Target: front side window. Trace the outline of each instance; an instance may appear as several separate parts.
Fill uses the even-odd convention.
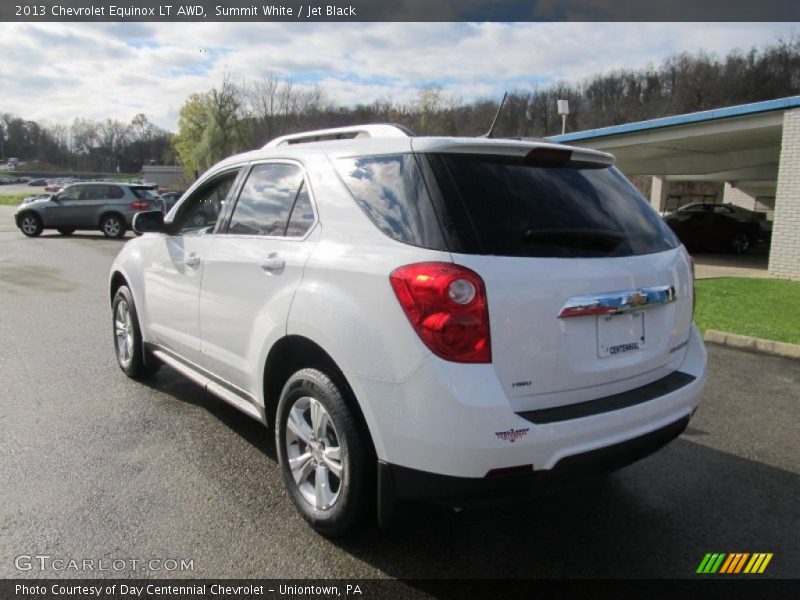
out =
[[[58,198],[63,201],[75,201],[80,199],[82,195],[83,191],[86,186],[78,185],[74,185],[64,189],[58,193]]]
[[[227,232],[231,234],[269,236],[292,236],[303,235],[313,222],[313,213],[304,181],[302,169],[297,165],[276,163],[254,165],[243,187],[233,211]]]
[[[203,234],[213,231],[224,207],[224,203],[240,170],[236,169],[225,173],[211,180],[193,192],[191,196],[182,203],[180,210],[174,221],[174,229],[177,234]]]

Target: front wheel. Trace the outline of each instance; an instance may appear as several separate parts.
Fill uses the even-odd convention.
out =
[[[121,239],[125,233],[125,223],[119,215],[112,214],[104,217],[101,222],[100,226],[101,230],[106,237],[116,239]]]
[[[121,286],[116,292],[112,305],[114,344],[118,365],[127,376],[136,379],[144,378],[153,374],[157,371],[160,365],[154,357],[146,357],[138,321],[138,317],[132,295],[127,286]]]
[[[285,484],[296,507],[313,528],[324,535],[332,537],[345,534],[366,510],[370,469],[366,443],[359,427],[338,386],[330,376],[318,369],[306,368],[292,375],[283,388],[276,415],[276,447]]]
[[[43,227],[41,220],[35,213],[27,213],[20,218],[19,225],[20,229],[26,237],[37,237],[42,233]]]

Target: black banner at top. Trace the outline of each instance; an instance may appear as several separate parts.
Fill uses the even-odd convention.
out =
[[[479,22],[590,21],[599,22],[676,21],[681,22],[722,21],[759,22],[800,21],[800,2],[796,0],[298,0],[263,1],[182,0],[4,0],[0,5],[0,21],[34,22],[39,21],[81,22],[94,21],[121,22],[136,21],[209,22],[378,22],[382,21],[405,22]]]

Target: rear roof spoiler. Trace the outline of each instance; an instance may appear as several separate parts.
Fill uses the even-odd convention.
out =
[[[415,152],[428,152],[462,154],[488,155],[514,157],[521,159],[529,158],[535,160],[540,159],[544,162],[560,162],[565,161],[609,166],[615,164],[614,156],[608,153],[590,149],[567,146],[550,142],[512,140],[504,139],[448,138],[429,138],[419,137],[412,140],[412,147]]]

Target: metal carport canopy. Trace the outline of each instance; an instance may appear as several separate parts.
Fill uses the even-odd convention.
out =
[[[800,96],[785,98],[674,116],[554,136],[549,137],[553,141],[610,152],[616,156],[618,166],[626,175],[659,175],[671,180],[735,181],[739,185],[773,183],[777,180],[782,136],[783,112],[800,106]]]

